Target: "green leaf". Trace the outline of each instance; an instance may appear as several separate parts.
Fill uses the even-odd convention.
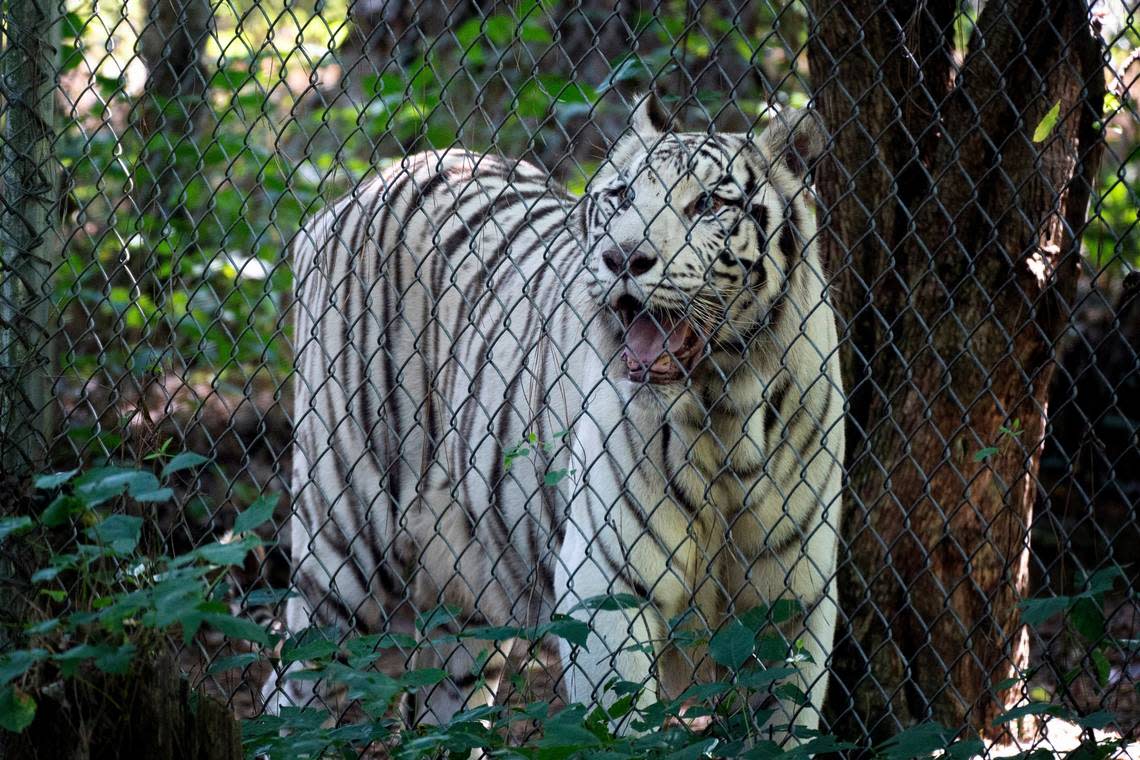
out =
[[[243,601],[246,607],[250,607],[266,605],[267,606],[275,605],[290,598],[298,596],[297,592],[289,589],[276,589],[268,588],[266,589],[257,589],[252,591],[245,596]]]
[[[758,691],[766,688],[776,681],[793,675],[797,672],[795,668],[787,667],[771,667],[765,668],[747,669],[738,675],[737,682],[743,687]]]
[[[118,646],[103,644],[80,644],[53,657],[63,675],[69,677],[74,674],[79,664],[90,660],[98,669],[111,674],[122,674],[128,671],[136,651],[135,644],[128,642]]]
[[[242,668],[258,660],[258,655],[255,653],[247,653],[218,659],[211,664],[207,670],[207,674],[212,674]]]
[[[0,656],[0,684],[5,684],[21,676],[32,666],[48,655],[47,651],[42,649],[34,649],[30,650],[18,650]]]
[[[925,723],[906,729],[885,742],[882,748],[882,757],[886,760],[910,760],[910,758],[923,757],[946,748],[954,736],[954,732],[936,723]]]
[[[373,714],[384,714],[389,708],[393,699],[399,695],[402,690],[398,682],[392,677],[378,671],[359,671],[335,662],[324,670],[332,681],[342,683],[347,687],[348,698],[352,700],[360,699],[365,710]]]
[[[437,684],[443,681],[447,676],[447,672],[441,669],[420,669],[410,671],[401,676],[399,683],[404,687],[411,690]]]
[[[444,604],[437,606],[423,615],[417,617],[415,624],[416,628],[423,633],[428,633],[448,623],[455,622],[462,609],[456,606]]]
[[[1068,619],[1085,640],[1089,642],[1097,642],[1105,635],[1105,621],[1103,613],[1099,604],[1091,598],[1083,597],[1076,600],[1069,611]]]
[[[78,13],[70,12],[63,16],[60,31],[61,37],[68,39],[73,39],[81,37],[86,26],[82,17]]]
[[[241,565],[250,551],[263,543],[260,538],[255,535],[247,535],[238,540],[226,543],[216,542],[206,544],[179,556],[170,564],[174,567],[183,567],[198,561],[204,562],[211,565],[226,566]]]
[[[1085,716],[1078,717],[1075,721],[1079,726],[1088,729],[1102,729],[1118,720],[1112,711],[1106,710],[1101,710]]]
[[[572,470],[567,469],[551,470],[545,474],[544,481],[544,486],[556,486],[565,478],[572,474]]]
[[[1104,653],[1102,649],[1093,649],[1090,654],[1094,666],[1096,670],[1098,684],[1102,689],[1107,686],[1111,673],[1111,664]]]
[[[417,643],[414,637],[408,634],[398,633],[384,633],[350,638],[344,643],[344,647],[349,653],[348,662],[349,666],[355,668],[366,668],[373,662],[381,657],[386,649],[398,648],[410,651],[416,647]]]
[[[211,87],[228,91],[233,92],[239,91],[247,82],[251,81],[252,77],[248,71],[242,70],[220,68],[216,71],[211,79]]]
[[[713,636],[709,643],[709,654],[718,663],[732,670],[737,670],[753,654],[755,647],[755,633],[738,620],[732,620]]]
[[[689,687],[673,701],[672,705],[678,707],[689,701],[704,702],[732,690],[734,688],[732,684],[718,681],[704,684],[696,684]]]
[[[553,38],[550,32],[540,23],[533,19],[527,18],[521,26],[520,35],[521,39],[525,42],[537,44],[549,45],[553,43]]]
[[[198,467],[209,462],[209,458],[193,452],[181,452],[173,457],[163,468],[161,474],[163,479],[169,478],[173,474],[183,470],[194,468]]]
[[[791,682],[786,682],[777,686],[772,692],[777,696],[790,701],[798,705],[805,706],[811,703],[809,699],[799,686]]]
[[[1065,760],[1107,760],[1115,756],[1120,757],[1118,750],[1125,741],[1119,739],[1092,741],[1088,740],[1084,741],[1075,749],[1065,756]]]
[[[94,663],[96,667],[107,673],[121,675],[127,672],[136,652],[134,643],[128,642],[120,646],[105,652],[94,658]]]
[[[304,629],[284,643],[280,656],[281,662],[286,664],[301,661],[310,661],[331,656],[339,652],[339,646],[335,629],[324,629],[312,627]]]
[[[591,609],[605,611],[612,611],[624,609],[634,609],[642,607],[647,601],[632,594],[624,593],[601,595],[590,597],[579,602],[572,610],[585,609]]]
[[[140,539],[143,522],[141,517],[119,514],[109,516],[86,531],[87,536],[101,545],[109,546],[113,551],[119,554],[127,554],[136,548]]]
[[[1032,599],[1019,602],[1018,606],[1022,612],[1021,617],[1023,623],[1030,625],[1038,625],[1055,616],[1069,609],[1073,603],[1073,599],[1066,596],[1057,596]]]
[[[960,740],[953,743],[947,748],[944,757],[953,760],[968,760],[983,755],[985,751],[985,745],[981,739],[975,737]]]
[[[1099,571],[1090,576],[1086,582],[1086,589],[1085,593],[1095,596],[1103,594],[1110,591],[1114,588],[1117,579],[1124,577],[1123,569],[1118,566],[1114,566]]]
[[[72,495],[60,494],[53,499],[40,515],[41,522],[47,527],[55,527],[65,524],[71,516],[85,511],[88,507],[84,501]]]
[[[144,502],[157,503],[166,502],[173,498],[173,489],[165,487],[156,489],[152,491],[136,493],[133,497],[137,502],[146,503]]]
[[[41,490],[48,490],[57,488],[67,482],[79,472],[78,468],[73,470],[38,476],[34,482],[34,488]]]
[[[1043,117],[1034,130],[1032,138],[1033,142],[1040,143],[1046,140],[1055,128],[1059,116],[1061,104],[1059,99]]]
[[[64,569],[59,567],[45,567],[35,571],[30,578],[31,582],[36,584],[54,580]]]
[[[134,468],[112,467],[90,469],[74,481],[74,495],[83,501],[86,506],[93,507],[122,494],[127,493],[132,496],[152,493],[160,488],[159,482],[153,473]]]
[[[1020,683],[1022,679],[1018,677],[1011,677],[994,684],[991,689],[996,692],[1004,691],[1013,687]]]
[[[554,614],[550,622],[540,629],[542,633],[556,636],[582,648],[586,650],[590,629],[587,623],[564,615]]]
[[[30,636],[44,635],[51,632],[59,627],[63,622],[61,618],[51,618],[49,619],[40,621],[30,625],[24,629],[24,633]]]
[[[276,505],[279,500],[278,494],[266,494],[257,499],[253,504],[239,514],[235,520],[233,529],[235,533],[248,532],[272,519]]]
[[[990,446],[982,449],[975,453],[974,458],[974,462],[981,462],[995,455],[999,452],[998,447]]]
[[[780,633],[762,636],[757,643],[755,649],[756,656],[763,662],[782,662],[788,657],[790,646]]]
[[[1045,714],[1063,717],[1067,715],[1067,711],[1064,707],[1047,702],[1033,702],[1010,710],[996,717],[991,724],[996,727],[1029,715],[1040,715]]]
[[[268,632],[262,627],[251,621],[223,613],[208,613],[201,615],[202,621],[232,639],[244,640],[261,644],[268,644]]]
[[[36,702],[31,696],[11,686],[7,686],[0,690],[0,728],[16,733],[21,733],[34,720],[36,709]]]
[[[7,518],[0,520],[0,542],[4,541],[8,536],[18,534],[26,531],[33,526],[33,520],[27,516],[20,516]]]

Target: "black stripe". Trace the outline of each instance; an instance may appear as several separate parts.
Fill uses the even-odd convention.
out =
[[[327,606],[338,618],[326,618],[332,624],[349,628],[353,619],[354,615],[329,588],[323,588],[318,581],[310,576],[303,570],[298,570],[295,576],[294,584],[308,603],[312,615],[316,616],[322,614],[321,608]]]
[[[623,581],[629,589],[642,599],[651,600],[649,588],[631,574],[632,566],[627,562],[617,562],[610,552],[607,542],[603,540],[595,540],[590,548],[598,550],[612,577],[611,589],[616,581]],[[609,529],[613,532],[613,528]]]
[[[834,400],[835,393],[829,389],[826,398],[823,409],[814,419],[811,433],[800,447],[786,471],[780,475],[778,482],[782,484],[792,478],[797,468],[797,464],[801,469],[807,466],[804,462],[806,457],[821,443],[824,429],[828,422]],[[789,434],[789,443],[792,441]],[[803,411],[802,407],[797,412]]]
[[[767,445],[771,445],[769,438],[770,432],[774,429],[777,422],[777,414],[781,419],[783,415],[783,402],[792,383],[790,376],[786,370],[782,373],[783,382],[776,386],[770,394],[764,413],[764,437]]]
[[[787,211],[787,216],[780,232],[778,246],[784,257],[785,274],[791,270],[800,257],[801,250],[798,244],[801,237],[799,213],[794,200],[785,200]]]
[[[812,532],[812,524],[820,513],[822,495],[815,494],[809,509],[799,520],[796,528],[782,541],[767,548],[774,554],[782,554],[797,545],[796,539],[806,539]],[[826,484],[832,479],[839,462],[833,457],[826,474],[819,482],[822,484]]]
[[[389,434],[386,440],[395,443],[392,447],[385,447],[385,459],[383,473],[387,479],[390,503],[391,525],[398,525],[398,509],[402,492],[400,447],[404,444],[400,413],[394,351],[389,334],[393,328],[394,320],[391,294],[394,289],[398,298],[402,296],[400,284],[402,271],[403,252],[399,250],[399,244],[402,239],[402,230],[394,250],[382,253],[384,268],[395,258],[395,271],[393,280],[384,276],[383,301],[384,323],[381,328],[384,338],[381,354],[384,371],[385,392],[383,396]],[[389,223],[395,214],[393,207],[414,175],[414,171],[402,166],[403,174],[384,193],[385,207],[377,237],[378,244],[383,252]]]
[[[666,480],[667,491],[673,498],[687,513],[691,518],[695,518],[700,511],[683,489],[676,481],[674,469],[669,458],[669,452],[672,435],[672,426],[666,423],[662,428],[661,435],[662,442],[661,448],[663,467]]]
[[[758,232],[761,241],[766,238],[769,220],[769,210],[763,203],[748,206],[747,213],[756,224],[758,228]]]

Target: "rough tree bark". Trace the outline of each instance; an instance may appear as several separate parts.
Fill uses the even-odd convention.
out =
[[[205,0],[149,0],[145,25],[139,37],[139,50],[148,70],[144,93],[143,131],[147,136],[163,131],[170,133],[172,139],[193,133],[193,124],[203,112],[203,97],[206,91],[208,74],[203,59],[203,50],[210,31],[213,15],[210,3]]]
[[[143,94],[140,126],[143,136],[152,141],[145,151],[143,157],[149,176],[139,184],[138,204],[143,213],[168,218],[184,216],[191,221],[192,213],[178,200],[181,190],[191,178],[180,174],[189,171],[184,160],[181,167],[176,155],[178,147],[193,139],[197,125],[207,112],[205,99],[208,75],[202,54],[214,19],[209,0],[148,0],[145,25],[139,37],[139,50],[147,68],[147,78]]]
[[[848,510],[844,534],[851,553],[840,574],[840,603],[848,622],[837,641],[829,708],[833,726],[848,737],[881,738],[922,720],[981,728],[1020,694],[1017,687],[996,694],[993,686],[1027,664],[1028,647],[1015,604],[1027,591],[1028,537],[1056,341],[1067,322],[1079,264],[1079,239],[1101,146],[1098,126],[1105,83],[1100,43],[1090,26],[1088,8],[1079,0],[984,3],[966,51],[954,51],[955,0],[897,1],[810,2],[814,24],[809,56],[818,108],[833,137],[829,158],[817,170],[823,248],[832,267],[835,304],[845,323],[844,367],[850,399]],[[1061,115],[1046,141],[1033,143],[1034,129],[1058,101]],[[1016,436],[1001,433],[1017,420],[1023,432]]]

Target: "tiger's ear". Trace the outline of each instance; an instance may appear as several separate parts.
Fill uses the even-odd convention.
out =
[[[826,141],[816,113],[810,110],[784,109],[773,117],[768,127],[762,136],[762,149],[772,163],[781,163],[799,177],[803,177],[809,168],[822,151]]]
[[[670,119],[669,115],[654,92],[650,91],[644,95],[635,96],[634,100],[637,104],[631,118],[631,125],[635,133],[644,137],[651,137],[668,131]]]

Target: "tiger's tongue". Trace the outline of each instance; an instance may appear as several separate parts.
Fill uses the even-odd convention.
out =
[[[660,360],[671,354],[675,357],[679,356],[687,340],[693,332],[686,320],[675,321],[669,316],[660,316],[655,319],[648,314],[642,313],[627,328],[625,338],[627,360],[634,359],[644,367],[651,367]]]

